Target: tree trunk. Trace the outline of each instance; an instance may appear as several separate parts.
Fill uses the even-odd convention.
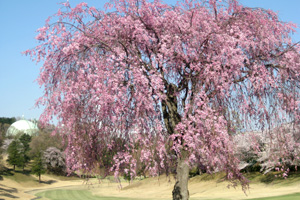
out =
[[[177,169],[176,182],[172,193],[173,195],[173,200],[188,200],[189,198],[188,184],[189,174],[189,167],[184,156],[183,158],[178,158]]]
[[[14,173],[15,171],[15,166],[17,165],[13,165],[14,167],[13,168]]]
[[[39,183],[41,183],[41,174],[39,174]]]

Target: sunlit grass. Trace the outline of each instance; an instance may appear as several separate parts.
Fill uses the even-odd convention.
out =
[[[41,199],[45,199],[46,198],[52,200],[61,200],[65,199],[80,200],[86,200],[84,199],[93,200],[130,200],[128,199],[137,200],[155,200],[153,199],[137,198],[133,198],[117,197],[101,196],[93,195],[90,191],[86,190],[65,190],[60,189],[56,190],[50,190],[38,193],[35,195]],[[250,199],[253,200],[299,200],[300,198],[300,193],[295,193],[297,194],[293,194],[278,196],[272,197],[258,198]],[[206,198],[191,198],[191,200],[206,200]],[[208,199],[211,200],[230,200],[228,199],[222,199],[219,198],[215,199]]]
[[[60,190],[50,190],[42,192],[37,193],[36,196],[42,198],[40,199],[44,199],[46,198],[52,200],[61,200],[65,199],[80,200],[86,200],[84,199],[91,200],[131,200],[129,199],[136,200],[141,200],[139,199],[134,198],[116,197],[106,197],[94,195],[89,191],[87,190],[64,190],[58,189]],[[151,199],[144,199],[143,197],[143,200],[153,200]]]
[[[270,197],[260,198],[256,198],[250,200],[299,200],[300,198],[300,193],[294,193],[296,194],[291,194],[279,196]]]

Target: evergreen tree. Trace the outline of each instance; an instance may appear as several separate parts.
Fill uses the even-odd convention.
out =
[[[16,122],[16,118],[15,117],[11,118],[4,117],[0,117],[0,123],[3,124],[14,124],[12,123]]]
[[[8,151],[8,160],[7,160],[10,165],[13,165],[13,169],[15,172],[15,167],[16,165],[20,166],[21,162],[22,162],[20,154],[20,150],[21,146],[20,142],[17,140],[13,140],[15,141],[12,141],[8,148],[7,153]]]
[[[40,152],[35,158],[33,163],[31,173],[37,175],[39,178],[39,184],[41,181],[41,175],[45,173],[45,169],[42,158],[42,154]]]
[[[30,148],[31,136],[27,134],[23,134],[19,139],[21,144],[22,144],[21,150],[20,153],[20,161],[19,163],[21,168],[22,166],[23,170],[24,172],[24,167],[25,167],[28,162],[29,164],[30,159],[29,154]]]

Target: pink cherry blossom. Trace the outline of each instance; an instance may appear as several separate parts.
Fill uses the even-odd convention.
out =
[[[25,52],[34,60],[43,62],[38,82],[44,89],[44,96],[39,99],[37,104],[46,106],[41,118],[41,122],[48,123],[55,117],[58,122],[58,131],[67,138],[66,161],[71,171],[82,170],[89,173],[98,168],[112,169],[115,175],[126,172],[135,177],[138,166],[143,165],[150,175],[168,174],[173,172],[177,165],[184,168],[203,165],[207,172],[224,171],[234,187],[238,179],[245,190],[248,182],[238,170],[239,160],[235,153],[236,148],[232,136],[244,130],[261,129],[291,121],[299,122],[299,83],[300,65],[299,44],[293,44],[290,36],[294,31],[295,24],[282,22],[272,10],[245,8],[237,0],[209,1],[195,0],[179,2],[173,7],[160,1],[112,0],[107,9],[114,7],[114,11],[101,11],[82,3],[73,8],[68,3],[62,4],[66,7],[54,16],[60,20],[53,22],[49,18],[43,28],[39,29],[37,39],[41,44],[35,48]],[[174,187],[182,187],[182,183],[187,184],[188,177],[181,178],[178,170],[178,184]],[[113,163],[107,163],[105,159],[108,155],[107,148],[114,155]],[[279,133],[271,138],[284,139],[284,133]],[[184,188],[182,194],[186,200],[188,195]],[[281,152],[288,152],[282,145]]]

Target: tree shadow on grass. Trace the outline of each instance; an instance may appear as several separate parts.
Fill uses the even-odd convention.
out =
[[[19,169],[17,168],[14,172],[14,170],[10,168],[6,168],[6,166],[4,169],[0,171],[0,177],[1,175],[8,176],[14,176],[16,173],[25,175],[30,176],[31,172],[31,170],[26,169],[22,170],[24,169]]]
[[[2,200],[1,196],[2,197],[16,198],[20,198],[18,197],[13,195],[13,193],[17,193],[19,191],[15,188],[6,186],[2,184],[0,184],[0,200]]]
[[[31,171],[32,170],[26,170],[26,168],[23,172],[23,170],[18,172],[21,173],[25,175],[30,176],[31,174],[30,175]]]
[[[54,180],[53,180],[50,180],[46,181],[42,181],[39,183],[48,184],[48,185],[58,182]],[[38,180],[37,179],[37,181],[38,181]]]
[[[6,169],[1,171],[0,174],[0,175],[9,176],[13,176],[14,174],[12,169],[10,169],[6,168]]]

